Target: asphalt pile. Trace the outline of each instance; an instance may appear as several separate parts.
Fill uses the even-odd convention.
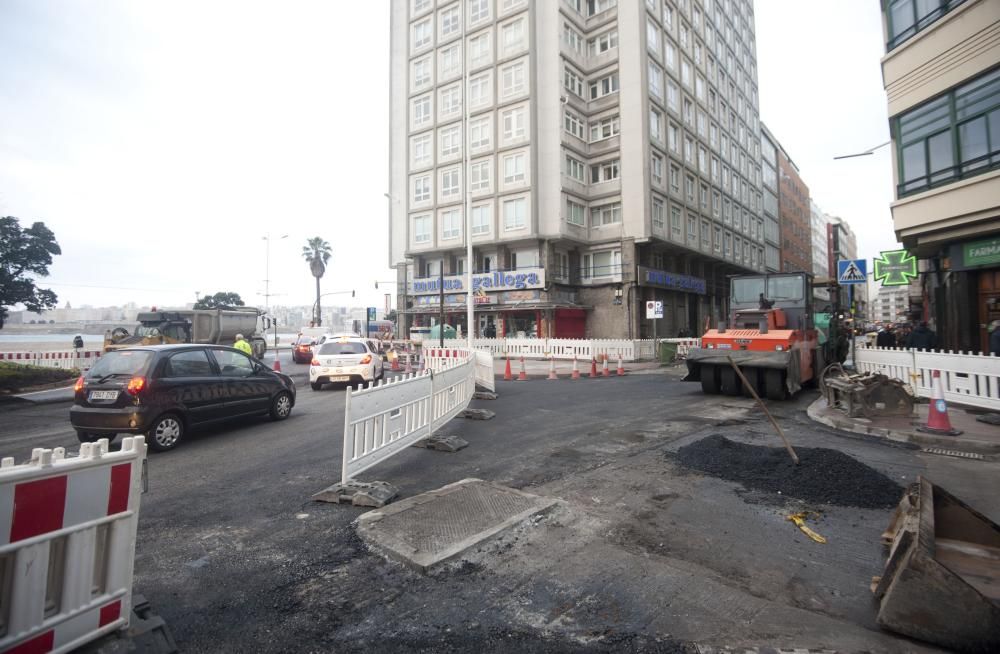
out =
[[[891,508],[897,505],[903,493],[903,487],[884,475],[844,453],[826,448],[795,448],[801,464],[795,465],[784,447],[769,447],[734,442],[720,435],[712,435],[682,448],[677,452],[676,459],[683,466],[720,478],[740,483],[749,489],[777,493],[783,496],[811,502],[872,509]]]

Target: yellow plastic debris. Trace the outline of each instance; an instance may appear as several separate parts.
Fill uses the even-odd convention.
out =
[[[809,514],[807,511],[786,516],[788,520],[793,522],[798,528],[810,538],[816,542],[823,544],[827,543],[826,539],[811,529],[804,523]]]

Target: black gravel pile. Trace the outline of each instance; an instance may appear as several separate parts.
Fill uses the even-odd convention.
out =
[[[676,460],[684,466],[720,478],[741,483],[749,489],[771,492],[810,502],[865,508],[891,508],[897,505],[903,493],[903,487],[879,472],[841,452],[825,448],[794,448],[801,464],[794,464],[785,448],[760,446],[734,442],[720,435],[712,435],[682,448],[677,453]]]

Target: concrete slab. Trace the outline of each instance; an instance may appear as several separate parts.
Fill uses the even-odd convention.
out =
[[[357,521],[357,533],[372,547],[420,571],[424,571],[457,555],[504,530],[555,505],[559,500],[534,495],[471,477],[398,502],[388,507],[363,514]]]

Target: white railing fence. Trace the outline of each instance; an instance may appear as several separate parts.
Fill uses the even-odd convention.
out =
[[[593,358],[602,359],[605,355],[612,361],[617,360],[620,354],[623,361],[655,360],[658,356],[654,339],[541,339],[481,338],[474,340],[474,346],[477,350],[490,352],[494,356],[508,356],[512,358],[543,359],[571,360],[575,357],[582,361],[588,361]],[[678,356],[686,356],[691,347],[700,347],[700,338],[673,338],[671,339],[656,339],[661,342],[678,343]],[[424,348],[425,353],[428,349],[448,350],[463,349],[456,344],[466,342],[458,339],[445,339],[445,348]]]
[[[432,436],[434,432],[468,407],[480,379],[493,385],[493,361],[488,352],[476,352],[473,357],[466,349],[449,349],[449,356],[428,357],[425,372],[407,375],[356,390],[347,389],[346,399],[342,473],[343,485],[362,472],[398,453],[415,442]]]
[[[31,461],[18,466],[10,456],[0,462],[0,574],[4,582],[0,587],[0,651],[67,652],[112,631],[128,627],[131,610],[134,555],[146,446],[143,437],[124,438],[120,452],[109,452],[107,439],[81,445],[79,456],[66,458],[64,448],[33,450]]]
[[[44,367],[84,370],[90,368],[101,355],[101,351],[34,351],[0,352],[0,361],[24,365],[32,365]]]
[[[916,396],[930,398],[933,392],[932,375],[934,370],[940,371],[944,397],[946,401],[977,407],[1000,411],[1000,357],[970,353],[864,347],[858,348],[855,354],[856,369],[863,372],[878,372],[907,383]]]

